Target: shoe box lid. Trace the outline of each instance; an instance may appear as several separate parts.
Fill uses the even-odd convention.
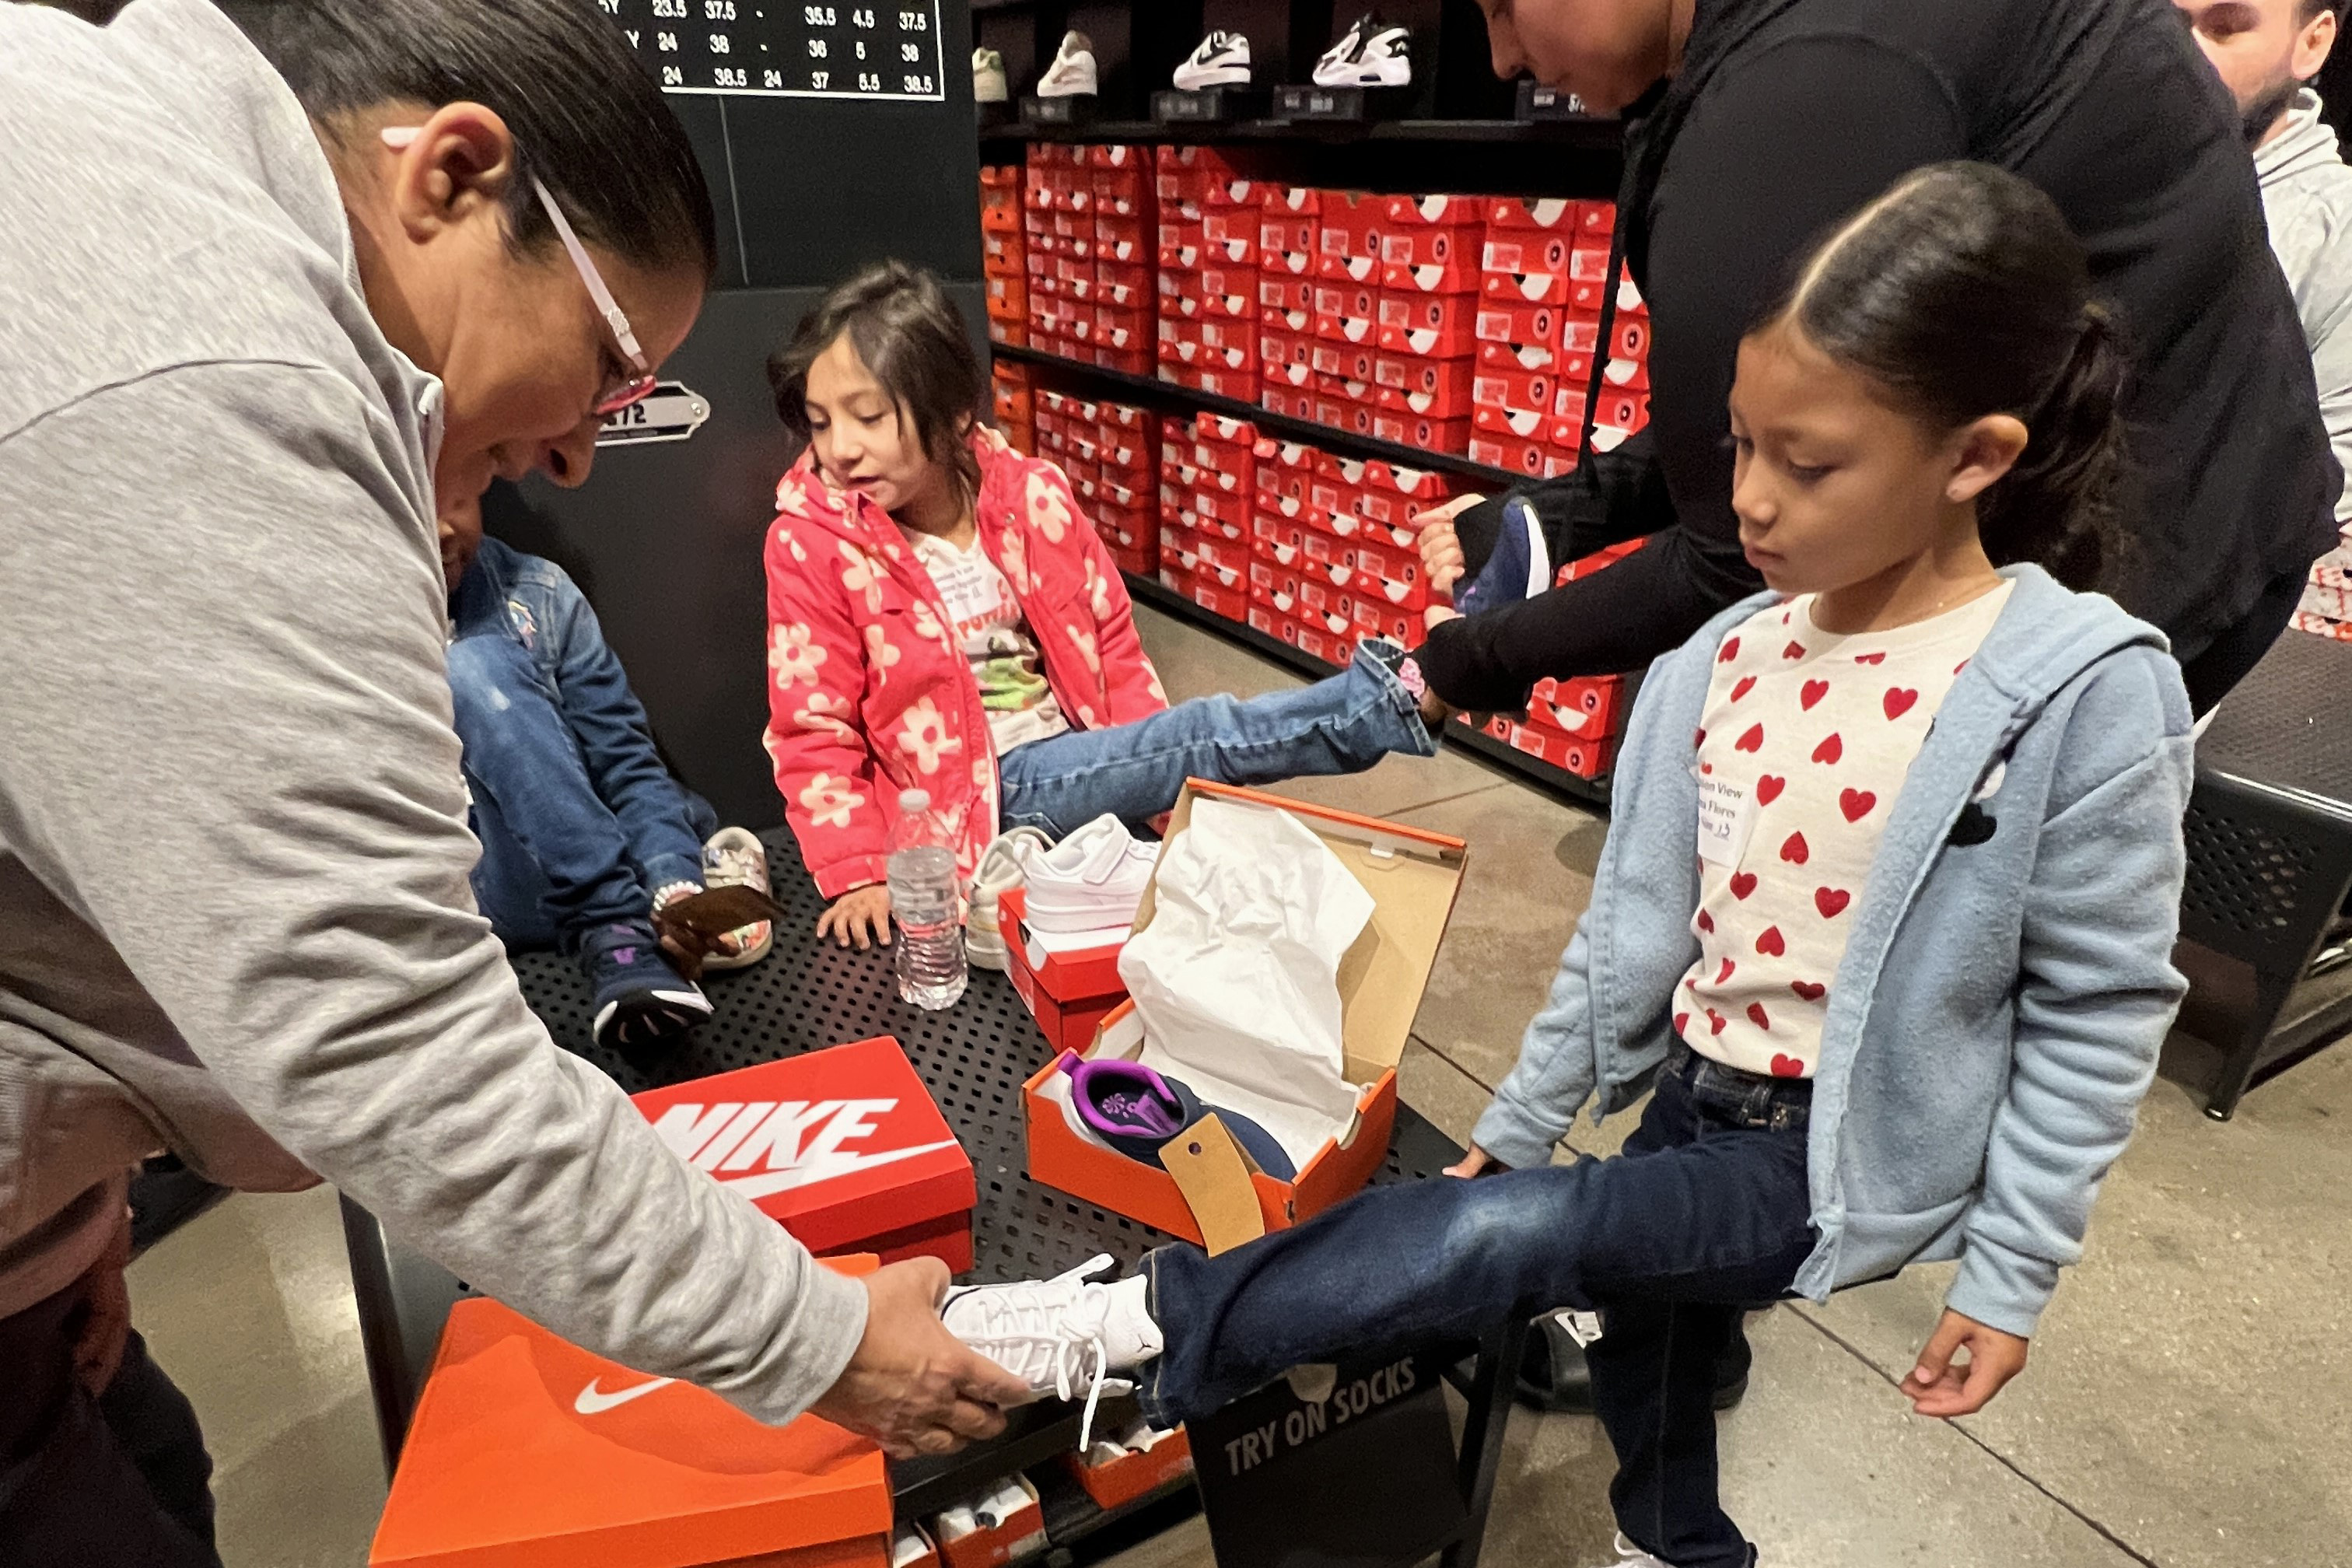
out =
[[[1467,846],[1456,837],[1194,778],[1186,783],[1170,816],[1162,846],[1187,832],[1196,800],[1212,796],[1286,811],[1311,830],[1356,876],[1374,900],[1373,915],[1339,968],[1345,1077],[1360,1088],[1354,1123],[1303,1165],[1290,1183],[1248,1169],[1249,1195],[1233,1194],[1246,1207],[1252,1197],[1265,1229],[1279,1229],[1320,1212],[1360,1189],[1385,1160],[1395,1113],[1397,1068],[1466,870]],[[1050,1062],[1024,1085],[1032,1178],[1195,1242],[1204,1237],[1192,1195],[1172,1176],[1072,1134],[1048,1088],[1056,1068]],[[1132,1059],[1143,1045],[1140,1021],[1129,1001],[1106,1017],[1084,1055]],[[1148,928],[1155,910],[1156,872],[1138,908],[1133,931]]]
[[[647,1091],[632,1098],[671,1149],[745,1197],[817,1253],[854,1250],[864,1242],[975,1206],[973,1167],[897,1039],[884,1036]]]
[[[408,1432],[367,1562],[374,1568],[687,1568],[754,1563],[772,1568],[887,1568],[893,1503],[885,1461],[877,1446],[813,1415],[769,1427],[700,1387],[650,1378],[572,1345],[497,1301],[475,1297],[454,1305]],[[837,1260],[843,1272],[869,1272],[871,1258]]]

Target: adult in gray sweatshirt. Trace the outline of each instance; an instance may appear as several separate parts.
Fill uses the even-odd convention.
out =
[[[2312,358],[2324,422],[2347,481],[2335,510],[2339,528],[2352,526],[2352,166],[2346,165],[2317,93],[2308,86],[2328,58],[2338,32],[2343,0],[2176,0],[2193,34],[2236,100],[2253,154],[2273,249],[2289,283]]]
[[[226,16],[207,0],[136,0],[103,31],[53,9],[0,6],[0,1560],[194,1562],[121,1491],[58,1489],[57,1476],[131,1468],[103,1445],[64,1453],[123,1353],[119,1259],[128,1167],[165,1146],[210,1180],[268,1191],[332,1180],[412,1245],[571,1340],[644,1371],[702,1383],[768,1422],[814,1407],[905,1452],[993,1431],[1019,1384],[946,1336],[934,1315],[943,1268],[901,1265],[856,1282],[819,1268],[780,1227],[670,1154],[609,1079],[551,1044],[467,889],[474,858],[451,716],[435,495],[476,495],[495,475],[586,479],[599,418],[677,347],[697,314],[715,250],[709,198],[681,129],[597,7],[572,0],[274,0]]]

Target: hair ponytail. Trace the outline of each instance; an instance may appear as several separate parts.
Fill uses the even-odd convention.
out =
[[[2116,500],[2126,460],[2124,429],[2119,412],[2126,366],[2126,353],[2112,314],[2095,300],[2084,306],[2077,342],[2040,405],[2027,419],[2028,444],[2014,467],[1979,499],[1979,530],[1988,555],[1997,563],[2031,560],[2072,587],[2084,590],[2113,575],[2121,537],[2115,526]]]
[[[1985,163],[1948,163],[1916,170],[1848,219],[1807,254],[1790,285],[1759,318],[1751,331],[1788,320],[1820,351],[1865,374],[1919,416],[1951,429],[1996,413],[2024,421],[2029,439],[2015,466],[1978,498],[1979,539],[1995,564],[2032,561],[2076,590],[2114,580],[2120,552],[2115,511],[2126,465],[2120,409],[2126,359],[2120,323],[2092,294],[2086,255],[2048,195],[2020,177]]]

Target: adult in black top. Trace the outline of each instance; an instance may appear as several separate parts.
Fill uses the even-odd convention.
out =
[[[2168,0],[1484,0],[1499,75],[1526,70],[1629,119],[1617,240],[1652,314],[1651,425],[1612,453],[1588,456],[1577,475],[1528,490],[1559,558],[1646,534],[1649,546],[1602,572],[1526,602],[1435,627],[1420,663],[1439,696],[1473,711],[1517,709],[1536,679],[1636,668],[1684,640],[1716,612],[1761,585],[1738,540],[1726,405],[1738,337],[1806,242],[1915,167],[1949,159],[1979,159],[2016,172],[2049,192],[2089,250],[2094,269],[2137,348],[2128,403],[2137,479],[2127,515],[2137,544],[2108,591],[2170,635],[2200,709],[2209,707],[2256,661],[2290,616],[2309,562],[2333,545],[2336,479],[2292,299],[2269,250],[2255,176],[2232,109]],[[1462,520],[1473,552],[1487,506]]]

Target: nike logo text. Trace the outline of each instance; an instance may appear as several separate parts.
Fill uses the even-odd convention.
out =
[[[955,1146],[953,1139],[908,1148],[866,1152],[845,1150],[843,1144],[875,1133],[876,1120],[898,1107],[896,1098],[815,1101],[685,1103],[669,1106],[654,1123],[656,1132],[673,1152],[748,1197],[756,1198]]]
[[[574,1403],[574,1410],[582,1415],[593,1415],[608,1411],[676,1383],[675,1379],[658,1378],[622,1390],[609,1393],[600,1389],[598,1380],[593,1379],[578,1394]]]

